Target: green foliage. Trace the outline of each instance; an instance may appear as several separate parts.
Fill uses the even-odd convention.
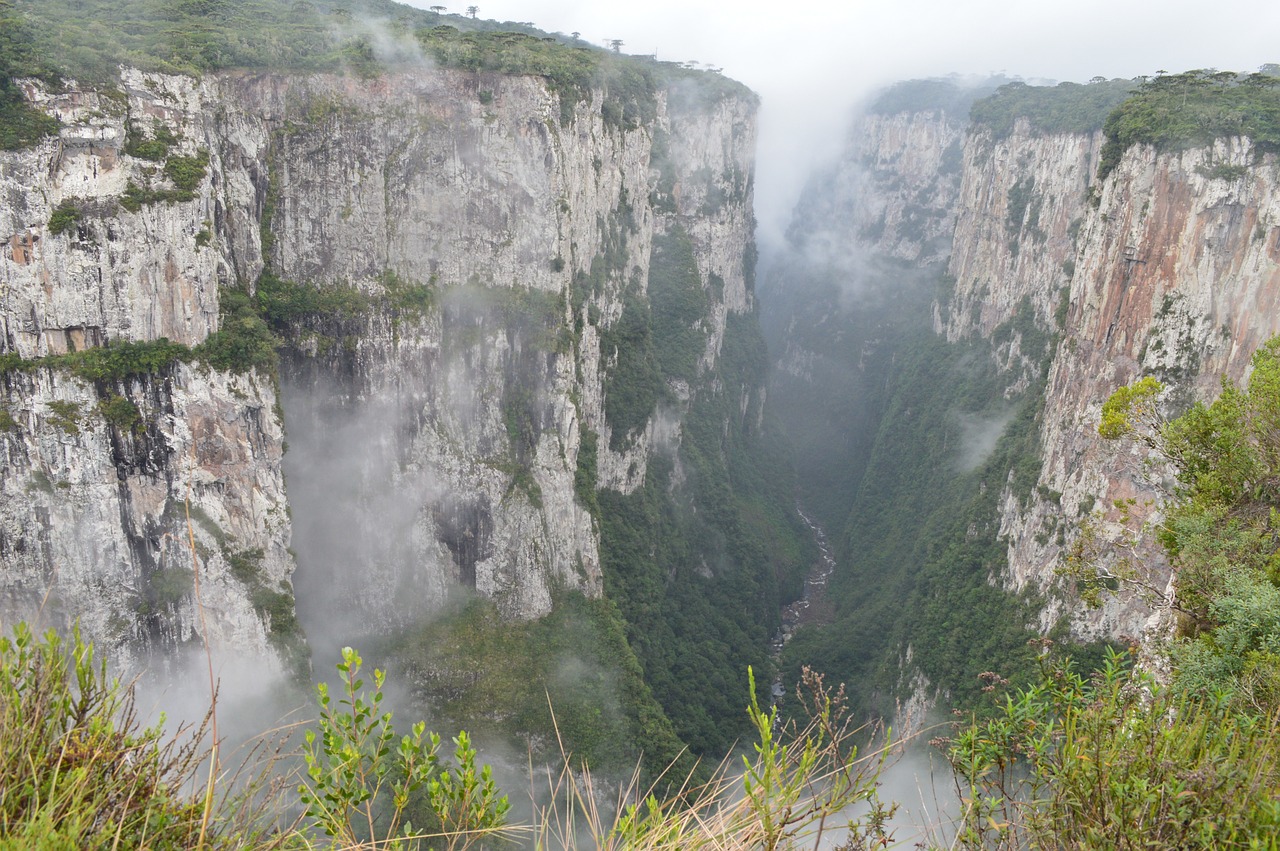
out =
[[[784,652],[789,678],[808,663],[857,688],[852,695],[857,712],[890,714],[900,681],[900,659],[910,645],[914,665],[934,686],[947,690],[954,705],[972,705],[981,695],[977,674],[992,669],[1014,679],[1031,675],[1033,655],[1025,643],[1032,637],[1033,605],[993,586],[987,578],[1004,570],[1008,546],[997,537],[1000,492],[1005,482],[1029,496],[1038,475],[1038,415],[1042,387],[1038,382],[1009,415],[1001,381],[986,357],[928,335],[913,341],[912,351],[901,351],[887,381],[894,387],[850,510],[846,539],[837,545],[848,570],[833,576],[828,591],[836,610],[833,624],[800,630]],[[1003,432],[990,455],[965,469],[961,456],[963,442],[962,416]]]
[[[856,713],[891,715],[910,675],[903,677],[904,659],[910,649],[910,670],[924,674],[956,706],[972,706],[983,696],[978,674],[991,670],[1022,683],[1035,673],[1034,653],[1027,645],[1040,601],[1009,594],[991,581],[1007,570],[1007,543],[999,538],[1001,501],[1008,494],[1026,503],[1038,482],[1044,372],[1057,340],[1041,326],[1028,302],[981,344],[947,343],[932,332],[930,305],[939,289],[939,279],[885,262],[871,267],[855,310],[841,311],[842,280],[835,272],[826,280],[821,270],[804,270],[805,279],[787,281],[794,304],[775,308],[783,328],[806,329],[791,339],[811,353],[812,375],[803,381],[777,376],[769,396],[794,443],[800,498],[806,512],[829,532],[840,568],[827,584],[827,616],[801,628],[783,652],[784,681],[792,681],[807,664],[849,685]],[[1024,355],[1042,367],[1021,397],[1005,399],[1011,377],[997,373],[990,351],[1017,338]]]
[[[285,661],[293,664],[295,678],[301,681],[308,678],[310,673],[309,656],[301,626],[297,620],[294,594],[289,586],[273,587],[264,574],[262,567],[264,552],[260,549],[230,552],[224,547],[223,553],[232,575],[248,590],[251,603],[267,629],[269,641]],[[219,531],[214,537],[222,537]]]
[[[80,430],[81,407],[77,402],[62,400],[55,400],[47,403],[50,412],[49,423],[68,434],[78,434]]]
[[[153,126],[153,131],[150,139],[137,131],[132,122],[128,122],[126,128],[126,138],[124,148],[124,152],[129,155],[155,162],[163,161],[168,155],[171,148],[179,142],[166,124],[157,122]]]
[[[158,188],[150,186],[140,186],[132,181],[127,182],[125,190],[119,200],[120,205],[129,212],[136,213],[144,206],[157,203],[187,202],[195,199],[195,191],[206,175],[209,158],[208,152],[203,150],[193,157],[171,155],[166,159],[163,172],[174,188]]]
[[[1212,693],[1184,696],[1156,687],[1148,675],[1126,672],[1122,657],[1112,656],[1098,675],[1086,680],[1067,665],[1046,665],[1039,682],[1012,695],[992,720],[963,727],[950,743],[949,758],[961,783],[963,810],[958,840],[962,847],[1266,848],[1280,826],[1280,806],[1273,793],[1280,781],[1280,733],[1275,716],[1254,718],[1234,713]]]
[[[264,270],[257,283],[256,292],[257,309],[271,330],[278,332],[289,331],[301,323],[332,318],[346,320],[359,318],[369,311],[371,304],[370,297],[354,287],[337,285],[323,287],[280,279],[270,268]]]
[[[418,31],[417,37],[425,52],[441,65],[475,71],[494,71],[506,74],[529,74],[544,77],[552,90],[559,95],[561,124],[568,124],[572,119],[576,103],[590,98],[590,91],[604,57],[603,53],[582,47],[567,47],[553,41],[546,41],[523,32],[463,32],[453,26],[439,26]]]
[[[31,38],[33,33],[24,17],[10,0],[0,0],[0,150],[16,150],[34,145],[44,138],[57,133],[60,125],[57,119],[28,104],[20,88],[14,81],[15,76],[41,77],[49,74],[39,52],[33,49]]]
[[[346,848],[369,842],[385,847],[404,848],[407,840],[435,836],[443,839],[448,849],[466,848],[502,833],[510,803],[497,790],[488,765],[477,769],[475,752],[465,731],[458,734],[452,766],[439,756],[440,736],[426,731],[424,722],[413,723],[410,733],[398,738],[389,711],[382,711],[384,672],[375,669],[373,694],[368,693],[360,676],[362,660],[352,648],[343,648],[341,661],[336,666],[342,677],[342,696],[334,702],[325,683],[317,686],[320,714],[316,730],[308,729],[304,751],[305,775],[298,791],[308,823]],[[412,804],[424,802],[436,824],[414,826],[407,817]]]
[[[61,126],[59,120],[28,104],[17,87],[7,79],[0,77],[0,151],[15,151],[32,146],[47,136],[55,136]]]
[[[1119,163],[1124,151],[1136,144],[1149,144],[1162,152],[1211,144],[1216,139],[1237,136],[1248,136],[1260,151],[1280,151],[1280,79],[1262,72],[1246,75],[1208,70],[1193,70],[1173,75],[1160,75],[1143,81],[1132,95],[1117,106],[1107,118],[1104,129],[1106,139],[1099,165],[1099,179],[1105,178]]]
[[[380,277],[387,303],[396,316],[419,318],[426,316],[434,307],[436,299],[436,291],[433,285],[413,282],[400,276],[392,270],[385,270]]]
[[[222,313],[220,328],[197,347],[195,354],[215,369],[242,372],[254,369],[273,375],[277,367],[276,348],[280,343],[260,314],[251,296],[239,289],[223,289],[219,295]]]
[[[582,424],[579,431],[580,439],[574,482],[575,493],[580,504],[589,510],[593,517],[599,517],[599,507],[596,496],[598,461],[598,438],[595,432]]]
[[[170,610],[191,596],[194,588],[194,574],[193,570],[177,567],[153,570],[147,575],[141,592],[136,601],[138,614],[146,616]]]
[[[972,124],[988,127],[995,139],[1006,138],[1012,133],[1019,119],[1026,119],[1032,132],[1037,134],[1088,133],[1102,129],[1112,111],[1136,87],[1133,81],[1096,79],[1087,84],[1065,82],[1054,86],[1031,86],[1021,82],[1012,82],[1002,86],[989,96],[974,103],[969,114]]]
[[[703,324],[708,314],[709,300],[704,289],[688,233],[680,225],[674,225],[669,232],[654,238],[648,278],[648,295],[651,306],[652,339],[656,368],[664,378],[675,378],[691,381],[696,377],[698,364],[706,350],[707,334]]]
[[[634,289],[628,289],[624,297],[622,314],[616,322],[601,333],[601,353],[606,362],[612,361],[604,383],[604,405],[606,417],[612,430],[610,444],[613,449],[620,449],[634,436],[635,432],[644,428],[665,390],[656,356],[648,301]]]
[[[20,424],[13,416],[7,408],[0,407],[0,432],[5,432],[17,430]]]
[[[64,367],[74,375],[91,381],[118,380],[136,376],[157,374],[167,369],[177,360],[185,360],[190,357],[190,350],[181,344],[173,343],[166,338],[160,338],[154,341],[138,342],[116,342],[54,358],[45,358],[48,365]]]
[[[48,224],[48,230],[53,235],[59,235],[74,227],[81,215],[78,205],[73,199],[65,199],[56,207],[50,217]]]
[[[886,827],[897,806],[882,805],[876,789],[889,748],[860,755],[854,741],[864,731],[850,725],[842,690],[827,689],[821,678],[808,673],[797,694],[805,709],[801,723],[784,722],[775,711],[761,708],[753,681],[748,711],[755,740],[740,769],[733,760],[724,760],[706,783],[696,784],[675,776],[670,795],[640,784],[636,775],[616,795],[595,785],[589,768],[563,770],[551,790],[552,805],[537,808],[534,848],[688,849],[695,851],[732,848],[769,849],[824,847],[823,840],[842,841],[838,848],[892,848],[892,834]],[[607,798],[623,802],[615,813],[599,805]]]
[[[1105,439],[1112,440],[1140,432],[1149,434],[1158,414],[1157,403],[1165,388],[1155,377],[1146,376],[1133,384],[1118,389],[1103,404],[1098,434]]]
[[[616,602],[626,621],[628,640],[644,668],[645,677],[680,735],[697,754],[722,754],[748,727],[732,696],[735,675],[749,665],[761,671],[769,668],[768,643],[777,626],[780,602],[798,596],[801,576],[816,554],[793,509],[793,479],[779,451],[779,436],[756,428],[760,400],[755,394],[768,363],[754,315],[730,314],[717,370],[700,378],[685,418],[680,460],[687,480],[679,486],[672,482],[673,459],[653,453],[641,488],[627,496],[608,489],[598,492],[602,567],[607,595]]]
[[[924,79],[898,82],[883,90],[866,110],[871,114],[890,115],[907,112],[942,111],[962,119],[968,115],[975,100],[987,96],[1008,78],[996,76],[972,86],[962,85],[947,79]]]
[[[608,600],[590,600],[573,592],[558,595],[551,613],[531,622],[504,622],[493,602],[480,598],[459,602],[443,617],[397,641],[396,657],[433,713],[458,724],[463,721],[492,738],[504,737],[536,742],[535,758],[555,759],[557,741],[577,764],[584,761],[599,771],[630,771],[644,752],[644,767],[655,777],[677,759],[686,775],[693,765],[681,755],[682,746],[643,679],[642,671],[626,641],[618,610]]]
[[[163,169],[164,173],[174,185],[178,193],[177,200],[189,200],[194,197],[194,191],[205,177],[209,160],[209,155],[207,151],[201,149],[195,157],[172,155],[167,158]]]
[[[106,422],[121,432],[135,432],[141,430],[142,418],[139,410],[135,404],[125,396],[109,395],[98,403],[97,409]]]
[[[7,848],[151,848],[163,851],[192,848],[257,848],[275,845],[254,832],[241,830],[225,808],[205,809],[215,801],[200,789],[198,737],[191,745],[164,740],[160,727],[142,728],[134,711],[131,692],[107,675],[105,661],[96,660],[93,646],[81,640],[78,629],[67,643],[51,631],[39,638],[21,621],[0,642],[0,809],[0,846]]]
[[[1171,463],[1178,479],[1158,527],[1129,533],[1119,544],[1123,556],[1109,565],[1103,558],[1110,550],[1096,546],[1091,525],[1083,526],[1069,573],[1096,598],[1097,589],[1131,583],[1177,614],[1178,638],[1168,647],[1174,690],[1187,695],[1217,694],[1236,713],[1274,717],[1280,702],[1280,560],[1280,398],[1280,338],[1273,338],[1254,354],[1248,386],[1239,389],[1224,380],[1220,396],[1210,404],[1197,403],[1179,418],[1163,423],[1155,406],[1162,387],[1150,377],[1117,390],[1103,407],[1102,435],[1137,439]],[[1145,567],[1126,556],[1152,532],[1165,550],[1175,574],[1175,593],[1169,600]],[[1118,503],[1122,519],[1127,519],[1129,505]]]

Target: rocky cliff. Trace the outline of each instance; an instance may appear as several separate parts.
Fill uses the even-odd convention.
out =
[[[1280,330],[1280,228],[1280,201],[1274,157],[1257,152],[1248,139],[1239,137],[1179,153],[1159,153],[1147,146],[1132,147],[1100,188],[1100,204],[1087,208],[1077,247],[1063,334],[1049,373],[1041,431],[1043,444],[1042,495],[1026,513],[1006,508],[1012,581],[1017,585],[1047,586],[1062,551],[1060,539],[1043,533],[1058,515],[1079,516],[1099,511],[1106,533],[1119,537],[1125,528],[1152,519],[1167,485],[1161,468],[1149,469],[1136,447],[1104,443],[1096,437],[1102,402],[1117,388],[1144,375],[1154,375],[1168,386],[1165,402],[1171,414],[1216,397],[1223,377],[1238,382],[1246,373],[1253,351]],[[1127,594],[1110,599],[1100,615],[1077,614],[1073,619],[1079,630],[1101,633],[1139,635],[1149,609],[1139,595]],[[1142,560],[1156,568],[1142,579],[1159,588],[1165,584],[1158,553],[1150,552]],[[1115,501],[1137,500],[1127,522]]]
[[[972,683],[982,670],[1012,673],[1035,667],[1024,646],[1036,632],[1078,642],[1141,635],[1154,625],[1152,596],[1125,587],[1090,611],[1058,571],[1084,523],[1100,533],[1092,546],[1106,559],[1117,558],[1142,523],[1153,521],[1170,482],[1167,473],[1130,444],[1105,442],[1097,435],[1101,405],[1116,388],[1150,374],[1170,387],[1162,399],[1168,414],[1216,395],[1222,377],[1240,380],[1256,347],[1279,330],[1275,158],[1241,136],[1165,151],[1133,144],[1098,177],[1105,151],[1102,121],[1125,95],[1126,83],[1104,82],[1042,90],[1014,84],[975,104],[963,137],[959,171],[942,170],[943,130],[930,97],[887,118],[875,110],[858,120],[852,154],[838,169],[861,177],[817,182],[796,214],[795,257],[823,257],[800,274],[780,272],[767,291],[780,353],[773,397],[811,414],[794,418],[803,489],[836,541],[843,567],[832,577],[833,624],[797,636],[790,649],[792,665],[836,659],[833,673],[865,684],[864,707],[893,714],[892,696],[940,691],[961,702],[979,697]],[[937,252],[921,252],[918,238],[887,226],[921,198],[917,187],[949,186],[955,190],[932,194],[935,220],[955,223]],[[1159,552],[1149,545],[1137,554],[1146,587],[1163,592],[1170,577]],[[850,249],[812,251],[806,236],[827,220],[840,222],[822,244],[854,243]],[[835,210],[887,210],[883,232]],[[934,159],[898,155],[933,145]],[[904,89],[908,101],[926,89]]]
[[[120,89],[52,92],[28,83],[30,100],[63,122],[60,135],[26,151],[0,153],[0,229],[6,236],[0,275],[5,386],[0,551],[5,612],[79,617],[89,636],[135,654],[204,637],[237,650],[297,649],[291,586],[339,604],[366,630],[407,622],[461,583],[497,600],[507,615],[529,617],[548,611],[557,588],[601,591],[599,531],[581,490],[584,463],[600,486],[629,492],[642,484],[652,446],[677,440],[691,380],[716,364],[729,316],[754,307],[749,284],[754,97],[732,86],[689,78],[620,93],[601,85],[569,104],[540,77],[419,69],[366,78],[232,73],[193,78],[126,71]],[[688,257],[693,310],[670,319],[696,350],[694,368],[667,388],[620,421],[630,389],[617,379],[628,303],[648,308],[652,263],[666,252]],[[266,321],[287,344],[278,374],[234,347]],[[197,581],[206,621],[195,615]],[[596,461],[580,455],[588,434]]]

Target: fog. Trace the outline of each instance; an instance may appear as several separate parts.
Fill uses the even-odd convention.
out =
[[[1202,3],[1180,0],[1157,4],[1135,0],[1080,0],[1068,4],[990,0],[950,3],[939,0],[901,0],[895,3],[815,2],[796,7],[750,0],[730,4],[711,0],[649,0],[643,3],[601,3],[594,0],[495,0],[477,4],[481,18],[530,22],[546,31],[581,34],[583,40],[602,46],[610,39],[622,39],[624,53],[655,54],[661,60],[698,61],[748,85],[762,96],[756,202],[762,251],[768,251],[782,236],[798,193],[813,166],[836,155],[852,106],[879,87],[904,78],[1001,72],[1027,79],[1085,81],[1095,76],[1127,77],[1208,67],[1249,71],[1280,57],[1274,34],[1280,31],[1280,5],[1264,0],[1225,0],[1208,9]],[[461,14],[465,5],[449,6],[449,11]]]

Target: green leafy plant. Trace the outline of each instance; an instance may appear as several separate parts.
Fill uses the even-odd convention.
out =
[[[1280,78],[1265,73],[1239,74],[1233,72],[1198,69],[1178,74],[1162,74],[1142,82],[1129,98],[1120,103],[1105,120],[1104,131],[1106,140],[1100,156],[1098,179],[1105,178],[1119,163],[1124,151],[1136,144],[1147,144],[1162,152],[1212,143],[1215,139],[1236,136],[1248,136],[1261,151],[1280,151]],[[1212,175],[1233,179],[1242,174],[1235,166],[1230,171]]]
[[[406,848],[411,840],[427,836],[415,828],[408,816],[412,804],[425,800],[440,829],[436,834],[452,849],[469,847],[482,839],[501,836],[510,803],[497,790],[488,765],[476,770],[476,753],[464,732],[455,739],[454,764],[443,763],[439,755],[440,736],[426,732],[424,722],[414,723],[409,734],[397,738],[390,711],[383,711],[385,673],[375,669],[373,694],[368,694],[360,674],[363,659],[350,647],[342,649],[342,660],[336,666],[342,677],[342,694],[335,703],[326,684],[317,685],[320,713],[316,730],[307,730],[304,757],[306,769],[298,792],[309,824],[346,846],[370,842],[384,848]]]
[[[134,709],[132,692],[107,674],[106,665],[76,629],[68,642],[52,631],[38,637],[25,622],[18,622],[0,641],[0,847],[52,849],[91,848],[217,849],[278,847],[286,836],[267,837],[265,828],[237,818],[234,800],[207,794],[196,774],[201,765],[203,725],[194,736],[166,739],[160,727],[142,727]]]
[[[139,410],[135,404],[125,396],[109,395],[98,403],[97,410],[109,424],[121,431],[139,431],[142,424],[142,418]]]
[[[81,407],[79,403],[63,400],[55,400],[47,403],[50,413],[49,422],[67,434],[78,434],[80,430]]]
[[[1113,654],[1095,677],[1083,678],[1067,662],[1059,664],[1044,658],[1041,681],[1008,697],[1001,712],[986,722],[969,724],[949,741],[949,758],[957,776],[963,808],[957,841],[964,848],[1076,847],[1085,848],[1259,848],[1280,829],[1280,803],[1273,794],[1280,780],[1280,730],[1274,717],[1252,717],[1234,713],[1216,694],[1184,695],[1157,687],[1148,673],[1129,670],[1123,655]]]
[[[49,232],[54,235],[59,235],[74,227],[76,222],[80,219],[81,213],[75,201],[71,199],[65,199],[55,208],[50,217],[48,224]]]
[[[807,671],[796,695],[803,708],[800,722],[783,722],[775,708],[761,708],[752,685],[748,713],[757,740],[739,768],[726,760],[703,785],[674,784],[675,793],[664,797],[655,786],[641,787],[637,772],[619,798],[627,803],[612,818],[602,815],[590,769],[575,769],[569,759],[551,785],[553,803],[541,809],[537,819],[536,847],[615,849],[768,849],[822,847],[824,838],[844,841],[837,847],[849,849],[888,848],[893,840],[886,824],[896,808],[882,804],[876,787],[891,749],[886,745],[860,755],[853,741],[866,731],[849,724],[842,688],[832,692],[819,676]],[[849,819],[847,810],[859,805],[866,811],[860,818]]]
[[[1157,525],[1129,531],[1120,542],[1097,541],[1088,523],[1081,530],[1067,568],[1086,589],[1106,577],[1152,587],[1148,568],[1116,550],[1134,551],[1141,540],[1162,545],[1176,576],[1173,597],[1159,601],[1176,612],[1178,637],[1168,650],[1174,665],[1174,684],[1188,693],[1210,691],[1226,694],[1238,711],[1269,715],[1280,707],[1280,646],[1274,637],[1280,626],[1280,472],[1280,338],[1273,338],[1253,355],[1251,376],[1243,389],[1224,381],[1220,396],[1210,404],[1197,403],[1180,417],[1165,421],[1156,406],[1162,387],[1150,376],[1116,391],[1103,406],[1100,432],[1104,438],[1137,440],[1150,449],[1155,459],[1170,465],[1177,479]],[[1117,505],[1123,522],[1131,506]],[[1107,568],[1108,558],[1121,569]]]

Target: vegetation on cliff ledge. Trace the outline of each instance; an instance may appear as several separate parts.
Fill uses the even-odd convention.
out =
[[[561,119],[568,122],[578,102],[590,102],[592,89],[604,91],[603,112],[606,122],[631,128],[653,118],[656,88],[688,77],[702,95],[753,97],[745,87],[716,73],[693,70],[680,64],[610,52],[569,35],[546,33],[526,23],[492,21],[445,11],[443,6],[422,9],[386,0],[290,2],[283,0],[228,0],[216,3],[178,3],[150,0],[96,0],[91,17],[76,0],[1,0],[0,19],[0,117],[17,115],[26,105],[8,91],[11,77],[74,78],[82,84],[113,85],[123,65],[156,72],[193,75],[233,69],[348,73],[368,77],[390,70],[438,66],[482,72],[541,76],[561,98]],[[10,127],[20,128],[22,145],[50,130],[37,113],[20,122],[0,122],[0,147],[9,146]]]
[[[1134,88],[1136,82],[1122,79],[1107,80],[1099,77],[1086,84],[1066,82],[1053,86],[1035,86],[1020,82],[1012,82],[999,88],[989,96],[974,103],[969,118],[976,125],[988,128],[995,138],[1005,138],[1011,134],[1019,120],[1025,120],[1034,134],[1089,133],[1102,129],[1108,115]]]
[[[1124,151],[1136,144],[1149,144],[1162,152],[1210,144],[1217,139],[1238,136],[1249,137],[1260,151],[1280,151],[1280,77],[1266,71],[1248,74],[1209,70],[1193,70],[1178,74],[1160,74],[1141,82],[1136,91],[1108,116],[1104,129],[1106,139],[1099,166],[1099,178],[1105,178],[1119,163]]]

